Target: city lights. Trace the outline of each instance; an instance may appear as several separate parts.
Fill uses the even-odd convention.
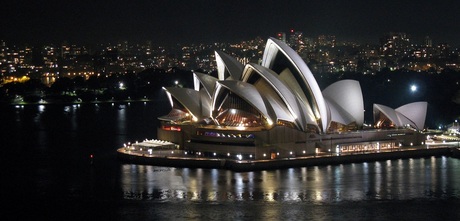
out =
[[[37,65],[30,63],[33,49],[29,46],[18,47],[0,40],[0,72],[3,79],[3,84],[10,82],[23,82],[29,79],[31,74],[41,73],[43,82],[49,86],[62,76],[73,78],[81,75],[86,81],[92,76],[100,76],[107,77],[113,74],[131,73],[137,73],[150,68],[169,70],[173,67],[179,67],[189,70],[202,69],[205,73],[216,69],[213,50],[225,50],[241,49],[241,54],[233,50],[238,61],[245,63],[255,62],[264,49],[264,42],[257,38],[252,40],[235,43],[183,45],[177,50],[166,50],[164,46],[153,46],[150,41],[129,44],[126,40],[116,44],[110,43],[103,44],[101,48],[96,51],[88,46],[63,43],[57,46],[48,44],[42,46],[42,55],[43,65]],[[321,73],[352,72],[360,72],[364,74],[374,74],[386,68],[392,71],[404,70],[420,72],[439,73],[447,68],[456,71],[460,71],[460,62],[444,58],[460,56],[460,49],[452,47],[445,43],[433,45],[433,40],[427,36],[422,44],[417,44],[405,33],[388,33],[382,36],[380,45],[372,47],[351,42],[341,41],[335,36],[324,35],[316,36],[306,36],[301,31],[290,29],[286,32],[278,32],[273,35],[297,50],[304,60],[314,59],[316,63],[311,65],[312,72]],[[354,53],[345,49],[344,53],[331,53],[336,46],[344,46],[359,51]],[[178,87],[183,85],[178,80],[173,80],[172,84]],[[413,93],[419,89],[414,85],[409,88]],[[119,89],[124,89],[127,85],[120,82]],[[361,60],[366,61],[362,67],[357,65]],[[406,63],[406,58],[413,59]],[[387,58],[391,58],[392,62],[388,62]],[[93,63],[98,60],[96,67]],[[393,82],[389,78],[386,82]],[[248,52],[253,56],[247,56]],[[100,53],[100,57],[95,55]],[[44,77],[53,77],[48,79]]]
[[[2,220],[58,219],[63,220],[305,220],[455,220],[460,214],[460,124],[460,1],[132,1],[7,1],[1,3],[0,25],[0,120],[3,173],[2,198],[4,202]]]

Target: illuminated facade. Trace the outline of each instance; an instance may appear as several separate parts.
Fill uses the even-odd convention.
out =
[[[420,144],[422,139],[418,131],[423,128],[426,113],[426,103],[409,104],[393,110],[382,105],[375,105],[373,110],[379,110],[376,116],[387,116],[381,118],[398,126],[391,130],[363,130],[364,114],[363,98],[359,82],[354,80],[344,80],[336,82],[321,91],[311,71],[298,54],[285,43],[274,38],[269,38],[266,44],[261,64],[242,64],[234,58],[222,52],[215,52],[218,74],[218,78],[202,73],[194,72],[194,89],[172,87],[164,88],[170,101],[172,109],[168,115],[160,117],[161,127],[158,131],[158,139],[173,141],[186,151],[210,157],[230,157],[260,159],[271,159],[307,155],[322,152],[351,152],[357,148],[361,151],[369,149],[392,148],[405,144]],[[423,106],[424,110],[411,115],[413,109],[420,110]],[[411,129],[399,127],[407,124],[412,125]],[[398,121],[404,116],[409,120]]]

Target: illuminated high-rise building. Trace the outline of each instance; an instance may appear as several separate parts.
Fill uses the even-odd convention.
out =
[[[60,56],[63,58],[65,58],[69,56],[70,56],[71,48],[71,47],[67,42],[63,42],[61,45],[61,52]]]
[[[290,31],[289,44],[289,46],[298,52],[303,51],[301,50],[305,47],[305,43],[303,33],[298,31],[294,31],[292,28]]]
[[[51,45],[48,45],[43,48],[43,58],[45,66],[52,68],[57,67],[58,56],[57,49],[55,46]]]
[[[6,50],[7,50],[5,41],[1,40],[0,41],[0,63],[2,63],[6,61],[2,61],[5,59],[6,55]]]
[[[408,54],[410,50],[410,40],[408,36],[404,33],[389,33],[385,35],[380,39],[382,55],[388,57],[398,57],[403,56]]]

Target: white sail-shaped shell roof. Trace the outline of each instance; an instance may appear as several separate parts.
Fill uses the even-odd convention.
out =
[[[348,125],[354,122],[356,122],[355,118],[351,115],[344,109],[338,104],[333,101],[326,99],[326,101],[330,110],[331,116],[331,121],[333,121],[344,125]]]
[[[272,108],[268,103],[266,103],[264,99],[253,85],[241,81],[228,80],[224,81],[218,81],[216,87],[215,94],[213,95],[212,110],[215,111],[222,104],[217,104],[216,97],[219,97],[219,93],[222,93],[222,88],[226,88],[237,95],[244,100],[253,107],[260,113],[272,124],[274,119],[272,119],[270,112],[274,112]]]
[[[209,98],[211,98],[215,88],[215,85],[218,80],[218,79],[209,75],[202,73],[197,72],[193,72],[194,76],[194,87],[196,91],[199,91],[201,87],[200,86],[201,84],[209,96]]]
[[[416,102],[412,103],[402,106],[397,109],[393,109],[389,107],[379,104],[374,104],[374,119],[376,119],[379,113],[383,113],[386,117],[394,123],[396,127],[404,127],[408,125],[419,130],[423,129],[426,116],[427,102]]]
[[[219,80],[233,79],[234,80],[240,80],[241,75],[244,67],[244,65],[242,64],[234,58],[227,54],[223,52],[219,51],[215,51],[215,54],[217,66],[218,76]]]
[[[201,113],[202,117],[210,117],[211,115],[211,108],[212,98],[210,97],[209,96],[206,90],[204,88],[199,91],[200,97],[200,103]]]
[[[413,102],[415,103],[410,103],[402,106],[396,109],[396,111],[402,114],[408,118],[413,122],[414,122],[416,127],[420,130],[424,128],[427,110],[428,103],[426,102]]]
[[[352,80],[344,80],[333,83],[329,86],[322,92],[325,99],[329,101],[328,104],[339,107],[330,107],[332,112],[333,108],[335,113],[331,112],[331,121],[335,121],[346,125],[354,121],[357,125],[361,126],[364,121],[364,106],[363,97],[360,85],[358,81]],[[349,116],[345,118],[351,117],[351,119],[345,119],[344,116]],[[339,117],[341,119],[339,122]]]
[[[276,65],[281,65],[280,70],[274,71],[280,74],[286,69],[289,69],[292,76],[284,79],[288,81],[297,81],[291,83],[287,82],[287,84],[295,85],[299,85],[301,88],[292,87],[291,89],[295,90],[295,93],[302,94],[301,98],[304,99],[303,102],[308,102],[311,107],[316,119],[320,121],[320,127],[322,132],[326,131],[330,121],[329,118],[330,114],[320,89],[313,75],[308,67],[299,55],[291,48],[283,42],[273,38],[269,38],[266,45],[262,61],[262,66],[266,67],[273,70]],[[281,64],[277,64],[277,59],[280,55],[288,61]],[[283,73],[289,73],[288,71]]]
[[[175,106],[174,105],[173,97],[193,116],[195,120],[202,118],[202,112],[200,103],[200,99],[201,97],[199,92],[195,90],[186,88],[166,87],[168,88],[163,88],[167,93],[169,99],[171,103],[171,106]]]
[[[300,130],[305,130],[307,124],[313,125],[317,125],[315,118],[308,103],[302,103],[282,81],[278,78],[276,73],[269,69],[265,67],[255,64],[247,64],[243,72],[242,79],[243,82],[247,82],[253,74],[257,74],[270,84],[272,89],[276,92],[283,101],[284,105],[287,110],[291,115],[295,122],[298,126]]]

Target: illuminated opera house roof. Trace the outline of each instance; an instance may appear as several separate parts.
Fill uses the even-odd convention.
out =
[[[422,130],[424,126],[425,122],[426,115],[427,109],[427,102],[416,102],[407,104],[396,109],[391,108],[383,105],[378,104],[374,104],[373,110],[374,114],[374,119],[376,123],[376,127],[396,127],[394,128],[410,127],[418,130]]]
[[[159,118],[163,120],[190,122],[195,122],[207,126],[219,128],[223,126],[237,128],[242,127],[250,129],[269,129],[277,125],[289,126],[298,130],[307,132],[324,133],[345,128],[352,129],[362,128],[364,120],[364,108],[362,92],[359,82],[354,80],[344,80],[336,82],[321,91],[313,75],[307,65],[295,51],[283,42],[273,38],[269,38],[266,44],[261,64],[249,63],[244,65],[234,58],[222,52],[215,52],[217,66],[218,78],[202,73],[194,72],[194,89],[179,88],[173,87],[164,88],[170,100],[173,110],[166,116]],[[374,109],[382,113],[398,126],[408,124],[419,129],[423,128],[426,112],[426,103],[421,102],[406,105],[394,110],[382,105],[375,105]]]

